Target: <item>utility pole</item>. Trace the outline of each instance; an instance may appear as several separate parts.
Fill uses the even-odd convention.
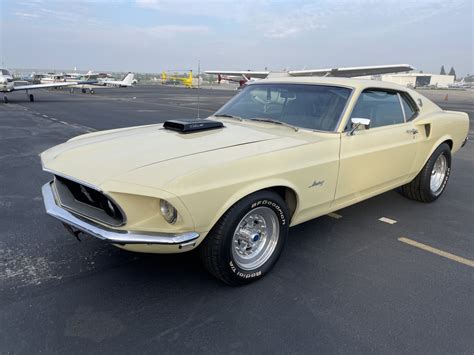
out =
[[[198,74],[197,78],[198,82],[197,87],[198,92],[197,95],[198,106],[197,109],[198,110],[197,115],[198,120],[200,117],[200,60],[198,60]]]

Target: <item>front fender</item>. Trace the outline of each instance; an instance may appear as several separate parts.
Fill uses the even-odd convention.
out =
[[[241,199],[255,192],[274,187],[284,187],[292,190],[296,197],[296,209],[294,215],[298,212],[299,206],[299,192],[296,186],[289,181],[281,178],[268,179],[232,185],[223,186],[214,190],[206,190],[196,194],[181,196],[182,201],[186,205],[193,215],[196,226],[196,230],[201,233],[205,233],[211,230],[212,228],[223,215],[230,208]]]
[[[145,232],[154,232],[177,233],[195,231],[195,225],[193,217],[186,206],[179,197],[165,190],[139,185],[112,180],[110,180],[100,186],[100,188],[114,199],[121,207],[124,211],[127,217],[127,224],[117,229],[121,229]],[[178,210],[178,220],[173,225],[166,222],[162,216],[160,210],[160,199],[164,199],[173,205]]]
[[[221,206],[212,220],[210,224],[211,228],[213,227],[226,211],[239,201],[245,197],[250,195],[258,191],[269,189],[277,187],[282,187],[287,188],[293,191],[295,195],[296,199],[296,206],[295,211],[293,215],[297,214],[299,206],[299,193],[296,186],[289,182],[283,179],[272,179],[270,180],[261,181],[248,185],[246,185],[242,188],[238,190],[233,194],[229,198],[224,205]]]

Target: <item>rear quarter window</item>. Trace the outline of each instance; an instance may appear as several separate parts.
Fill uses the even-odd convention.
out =
[[[408,94],[404,93],[400,93],[401,100],[403,107],[406,119],[407,122],[414,119],[418,114],[418,108],[415,103],[414,101]]]

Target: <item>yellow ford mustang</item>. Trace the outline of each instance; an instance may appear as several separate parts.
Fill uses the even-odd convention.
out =
[[[82,135],[41,153],[43,168],[54,175],[54,180],[43,186],[42,190],[47,213],[63,222],[72,234],[85,233],[131,251],[157,253],[179,253],[199,247],[204,264],[211,273],[228,284],[237,285],[250,282],[263,276],[273,267],[282,251],[290,227],[398,187],[406,197],[423,202],[433,202],[443,193],[450,175],[451,155],[461,148],[467,140],[469,122],[467,114],[443,110],[415,91],[385,82],[338,78],[280,78],[262,80],[251,84],[207,120],[171,121],[160,124],[99,132]]]

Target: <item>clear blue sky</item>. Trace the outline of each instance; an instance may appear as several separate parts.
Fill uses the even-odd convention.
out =
[[[426,72],[438,72],[443,63],[447,71],[453,65],[459,75],[473,72],[473,0],[398,0],[394,1],[356,0],[296,1],[160,0],[82,0],[0,0],[1,21],[0,28],[0,59],[7,68],[24,68],[67,69],[154,72],[165,70],[197,69],[197,59],[201,59],[201,69],[269,69],[273,70],[408,63]]]

